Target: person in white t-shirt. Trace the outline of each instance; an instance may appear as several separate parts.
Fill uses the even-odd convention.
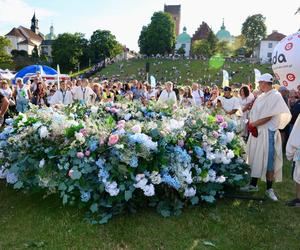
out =
[[[73,103],[73,99],[72,92],[68,90],[67,89],[66,83],[63,80],[60,84],[60,89],[56,91],[54,95],[50,98],[49,102],[52,106],[53,105],[59,104],[68,105]]]
[[[202,90],[200,90],[199,85],[197,83],[193,83],[192,86],[192,95],[194,99],[196,107],[197,106],[201,106],[204,102],[204,94]]]
[[[226,113],[227,114],[233,116],[231,115],[235,115],[240,108],[240,106],[239,99],[235,97],[232,95],[232,91],[230,87],[225,87],[224,90],[224,96],[219,96],[218,99],[221,102],[222,106],[222,107]]]
[[[169,105],[177,105],[177,99],[176,94],[173,90],[173,83],[169,81],[170,82],[166,82],[165,87],[166,88],[162,91],[158,100],[158,102],[163,103]]]
[[[89,82],[87,79],[83,79],[82,84],[78,83],[80,82],[76,83],[79,84],[78,86],[73,88],[72,92],[73,94],[73,100],[76,101],[76,100],[84,103],[88,105],[93,103],[96,97],[96,95],[93,90],[89,87]]]

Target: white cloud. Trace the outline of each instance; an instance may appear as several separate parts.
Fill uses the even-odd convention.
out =
[[[54,12],[41,8],[35,8],[29,5],[23,0],[0,0],[0,34],[9,32],[6,27],[9,25],[10,26],[14,26],[19,27],[17,26],[22,25],[29,28],[30,24],[30,20],[33,15],[34,11],[35,11],[38,17],[38,19],[43,19],[54,15]],[[30,17],[30,19],[27,18]]]

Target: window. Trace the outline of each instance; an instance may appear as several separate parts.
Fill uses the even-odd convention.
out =
[[[272,57],[272,53],[270,51],[268,54],[267,52],[267,57],[270,58]]]
[[[186,44],[182,44],[181,47],[185,49],[186,48]]]
[[[273,44],[272,43],[268,43],[268,48],[272,48],[273,46]]]

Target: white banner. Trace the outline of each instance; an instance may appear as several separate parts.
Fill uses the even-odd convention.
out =
[[[229,86],[229,75],[227,71],[225,70],[223,70],[223,81],[222,86],[223,88],[227,86]]]
[[[258,69],[254,69],[255,79],[255,90],[259,89],[258,88],[258,81],[261,75],[261,73]]]

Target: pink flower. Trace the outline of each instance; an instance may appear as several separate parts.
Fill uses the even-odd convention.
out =
[[[108,145],[111,146],[115,145],[118,141],[119,140],[119,136],[117,135],[112,135],[112,133],[109,137]]]
[[[104,145],[105,141],[102,137],[100,137],[99,142],[100,145]]]
[[[183,147],[184,145],[184,140],[178,140],[178,146]]]
[[[217,123],[221,123],[224,122],[224,119],[222,115],[216,115],[216,119]]]
[[[85,152],[85,156],[89,157],[90,155],[90,151],[88,150]]]
[[[220,124],[222,128],[227,128],[228,126],[227,122],[225,121]]]
[[[142,130],[140,125],[136,124],[138,125],[134,125],[131,129],[134,133],[141,133]]]
[[[80,129],[80,131],[79,132],[83,134],[84,137],[85,135],[85,138],[88,134],[86,129]]]
[[[124,129],[125,127],[125,122],[126,124],[125,120],[120,120],[117,125],[117,128],[120,129]]]
[[[117,113],[119,111],[114,107],[113,107],[109,110],[113,113]]]
[[[111,110],[110,107],[105,107],[105,110],[108,112]]]
[[[81,159],[84,158],[84,153],[82,152],[77,152],[77,158]]]
[[[188,151],[189,154],[193,154],[193,151],[191,150]]]
[[[68,175],[70,177],[71,177],[74,171],[75,170],[70,169],[72,170],[69,170]]]
[[[217,131],[213,131],[212,134],[214,138],[218,138],[219,137],[219,133]]]

